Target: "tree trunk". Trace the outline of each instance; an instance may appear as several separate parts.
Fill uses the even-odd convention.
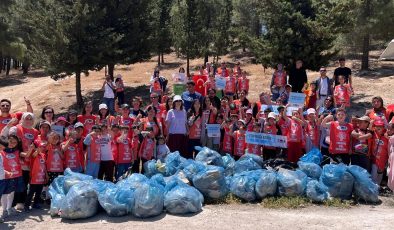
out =
[[[368,33],[364,35],[363,40],[362,56],[361,69],[364,70],[368,70],[369,68],[369,59],[370,41],[370,37],[369,33]]]
[[[6,76],[9,76],[9,74],[11,66],[11,58],[9,57],[7,57],[6,60],[7,61],[6,66]]]
[[[162,51],[161,56],[161,63],[164,64],[164,53]]]
[[[189,63],[190,59],[189,61],[189,56],[187,53],[187,71],[186,69],[187,77],[191,76],[190,75],[189,68]]]
[[[0,74],[2,72],[4,63],[3,56],[1,52],[0,54]]]
[[[23,62],[22,65],[23,74],[26,75],[27,75],[30,67],[30,63],[28,62]]]
[[[82,72],[78,71],[76,73],[76,95],[77,105],[79,108],[83,108],[83,101],[81,89],[81,73]]]
[[[17,70],[19,67],[19,61],[15,59],[13,60],[14,68],[15,69]]]
[[[160,54],[159,52],[157,62],[157,66],[160,67],[161,65],[161,59]]]
[[[203,65],[205,66],[205,64],[209,61],[209,57],[207,52],[204,57],[204,61]]]
[[[111,78],[113,82],[114,79],[114,64],[110,63],[112,64],[108,64],[108,74]]]

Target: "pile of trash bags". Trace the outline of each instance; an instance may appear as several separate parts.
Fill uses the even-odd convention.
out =
[[[246,154],[236,161],[228,154],[223,156],[207,147],[197,147],[198,153],[195,160],[185,159],[177,152],[170,153],[163,162],[152,160],[144,163],[145,175],[134,173],[115,183],[107,182],[95,179],[87,175],[73,172],[69,169],[65,171],[64,176],[57,177],[49,187],[49,192],[51,199],[50,215],[54,216],[58,215],[62,218],[69,219],[89,218],[102,209],[110,216],[118,216],[131,215],[141,218],[147,218],[159,215],[165,211],[175,215],[200,212],[205,201],[225,198],[230,193],[249,203],[270,196],[304,196],[316,202],[323,202],[331,198],[349,199],[353,196],[367,202],[378,202],[378,186],[374,184],[367,171],[357,166],[347,166],[343,164],[331,164],[320,167],[322,157],[320,151],[315,149],[304,155],[296,165],[288,162],[275,160],[264,161],[260,156]]]

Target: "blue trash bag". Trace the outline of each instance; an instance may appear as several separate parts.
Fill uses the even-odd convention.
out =
[[[48,189],[53,191],[53,193],[56,193],[65,195],[67,193],[64,190],[64,182],[66,178],[65,176],[57,176],[50,185]]]
[[[316,180],[310,180],[307,185],[306,193],[307,197],[313,201],[318,202],[322,202],[327,200],[329,196],[328,189],[328,187],[323,184],[323,183]]]
[[[195,160],[196,161],[202,162],[208,165],[213,165],[217,166],[224,167],[224,165],[222,157],[219,153],[207,147],[205,147],[201,148],[200,146],[196,146],[195,149],[200,152],[196,155]]]
[[[156,166],[156,160],[153,159],[148,161],[143,164],[144,171],[144,175],[148,176],[146,177],[151,177],[156,174],[159,173]]]
[[[246,201],[250,202],[256,200],[256,194],[255,189],[256,183],[262,173],[262,170],[256,170],[254,171],[249,171],[237,174],[236,175],[232,177],[232,179],[230,187],[230,192],[236,196]]]
[[[150,181],[154,182],[164,187],[166,186],[166,183],[163,175],[161,174],[157,174],[153,176],[150,179]]]
[[[72,186],[62,202],[59,213],[61,218],[70,219],[81,219],[91,217],[96,214],[99,205],[98,201],[98,197],[96,192],[92,185],[84,182],[79,183]]]
[[[116,183],[117,186],[130,187],[130,188],[135,189],[140,186],[144,183],[146,183],[149,179],[144,175],[137,173],[133,173],[132,175]]]
[[[312,163],[320,165],[322,160],[323,160],[323,157],[319,149],[315,148],[314,148],[300,158],[300,161],[307,163]]]
[[[80,178],[72,176],[65,176],[64,184],[63,187],[66,195],[70,189],[73,185],[77,184],[83,181],[83,180],[80,179]]]
[[[135,190],[134,195],[135,200],[134,205],[132,209],[132,212],[136,217],[145,218],[156,216],[161,214],[163,210],[164,204],[164,188],[157,183],[151,181],[147,181],[149,182],[144,183]]]
[[[355,180],[354,181],[354,186],[353,191],[355,196],[360,199],[364,200],[366,202],[371,202],[375,203],[379,202],[379,186],[373,182],[369,173],[363,168],[356,165],[350,165],[352,166],[348,166],[348,170],[353,176]]]
[[[64,172],[64,176],[69,177],[74,177],[80,179],[81,181],[92,180],[93,178],[92,176],[80,173],[74,172],[69,168],[67,168]]]
[[[257,170],[262,169],[262,167],[254,160],[252,158],[246,157],[247,158],[239,159],[239,160],[235,162],[234,170],[234,174],[242,173],[243,172]]]
[[[328,164],[324,165],[320,179],[321,182],[327,186],[330,196],[333,197],[343,199],[349,199],[352,197],[352,193],[354,181],[354,177],[347,170],[347,166],[343,164]]]
[[[228,189],[229,191],[230,189],[233,176],[225,176],[225,179],[226,185]]]
[[[263,158],[254,154],[251,154],[247,153],[243,155],[242,155],[239,160],[250,159],[251,159],[257,163],[258,165],[262,167],[264,162]]]
[[[201,171],[196,175],[193,178],[193,183],[194,187],[198,189],[205,197],[213,199],[218,199],[223,197],[227,195],[228,193],[228,189],[226,185],[224,170],[222,167],[208,165],[206,169],[202,171]]]
[[[115,216],[115,217],[127,215],[127,214],[131,213],[132,209],[134,205],[134,190],[130,188],[113,185],[108,187],[107,187],[105,191],[99,195],[98,199],[100,204],[109,216]]]
[[[277,174],[278,189],[279,195],[284,196],[300,196],[304,194],[306,189],[307,181],[307,176],[303,171],[299,170],[294,171],[285,169],[280,169]]]
[[[307,176],[312,178],[315,179],[319,179],[321,175],[322,171],[322,169],[318,164],[306,162],[299,161],[297,164],[298,164],[300,170],[304,172]]]
[[[93,179],[93,180],[84,181],[84,183],[90,184],[94,189],[96,191],[97,195],[104,193],[108,186],[109,187],[110,187],[114,185],[114,183],[107,181],[105,181],[97,179]]]
[[[170,182],[166,187],[166,190],[164,200],[164,206],[167,212],[174,214],[183,214],[200,212],[202,209],[202,205],[204,201],[203,195],[195,188],[188,185],[179,180],[175,179]]]
[[[228,176],[232,176],[234,173],[235,164],[235,160],[228,154],[224,155],[226,156],[222,156],[223,164],[224,162],[225,175]]]
[[[165,159],[166,171],[166,175],[169,176],[173,175],[179,170],[181,170],[181,163],[187,160],[179,155],[181,154],[177,151],[174,152],[169,154],[168,154]]]
[[[53,180],[49,187],[48,192],[51,198],[50,211],[49,209],[50,213],[51,216],[55,216],[59,214],[60,207],[63,200],[65,196],[64,185],[65,177],[63,176],[59,176]]]
[[[255,189],[257,197],[261,199],[266,197],[275,195],[277,190],[277,176],[275,171],[267,170],[263,170],[259,178],[256,183]]]
[[[206,166],[201,162],[195,161],[191,159],[187,159],[189,160],[184,161],[181,166],[182,170],[189,181],[191,181],[195,175],[206,168]]]

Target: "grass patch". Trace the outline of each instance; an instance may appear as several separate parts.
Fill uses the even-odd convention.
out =
[[[234,195],[235,194],[229,193],[228,195],[220,199],[213,199],[205,198],[205,204],[217,205],[224,204],[239,204],[243,203],[242,199],[239,198]]]
[[[356,205],[356,204],[355,200],[342,200],[338,198],[333,198],[323,202],[323,205],[329,207],[346,208],[351,208],[351,207]]]
[[[282,208],[293,209],[303,208],[312,205],[312,202],[308,199],[304,197],[296,196],[294,197],[270,197],[263,199],[261,203],[262,207],[272,209],[278,209]]]

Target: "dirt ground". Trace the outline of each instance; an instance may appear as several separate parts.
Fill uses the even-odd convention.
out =
[[[203,211],[197,214],[191,215],[176,216],[164,213],[157,217],[145,219],[138,219],[131,216],[127,216],[115,218],[108,217],[105,213],[101,213],[91,218],[83,220],[63,220],[59,218],[52,219],[45,211],[32,211],[29,216],[22,214],[9,220],[6,224],[0,224],[0,229],[57,229],[55,230],[65,229],[145,229],[237,229],[323,229],[392,229],[392,221],[394,206],[394,200],[385,198],[383,204],[377,206],[365,205],[359,205],[349,208],[339,208],[320,206],[314,206],[296,209],[266,209],[257,204],[210,205],[203,206]]]
[[[394,215],[394,197],[383,198],[383,203],[377,206],[365,205],[357,205],[347,209],[319,206],[315,206],[292,210],[288,209],[266,209],[257,204],[215,205],[206,205],[201,213],[191,216],[175,216],[166,214],[150,219],[139,220],[130,216],[118,218],[109,218],[103,213],[87,220],[67,221],[57,218],[53,219],[44,211],[32,211],[29,216],[22,214],[9,220],[6,224],[0,224],[0,229],[120,229],[205,229],[209,228],[220,229],[282,229],[286,228],[301,229],[392,229],[392,219]],[[70,108],[75,106],[75,80],[73,76],[59,81],[54,81],[37,69],[26,77],[14,72],[7,78],[0,73],[0,98],[9,98],[12,102],[12,111],[25,111],[24,96],[31,101],[37,116],[45,105],[52,105],[58,114],[66,112]],[[382,96],[386,104],[394,103],[393,91],[394,81],[394,62],[379,62],[372,59],[371,66],[373,70],[365,72],[359,72],[360,63],[355,60],[347,60],[347,66],[352,68],[354,80],[355,95],[352,99],[352,109],[357,114],[362,114],[371,106],[370,101],[373,96]],[[146,101],[149,97],[149,90],[148,83],[152,72],[156,64],[155,57],[149,61],[128,66],[116,66],[115,74],[122,73],[126,87],[126,100],[130,100],[131,96],[142,96]],[[264,70],[261,65],[250,64],[250,59],[233,54],[222,58],[232,64],[237,60],[241,60],[241,67],[247,71],[251,80],[249,100],[256,101],[260,92],[267,91],[273,70],[269,69]],[[82,88],[85,99],[93,99],[97,108],[103,93],[100,89],[104,80],[104,70],[97,72],[92,72],[87,76],[82,78]],[[162,66],[161,75],[171,79],[171,74],[177,72],[180,67],[185,67],[186,60],[177,58],[174,54],[164,56],[166,63]],[[331,78],[337,63],[331,63],[328,67],[328,76]],[[308,71],[309,82],[316,79],[319,73]],[[201,59],[191,61],[192,68],[203,63]]]

